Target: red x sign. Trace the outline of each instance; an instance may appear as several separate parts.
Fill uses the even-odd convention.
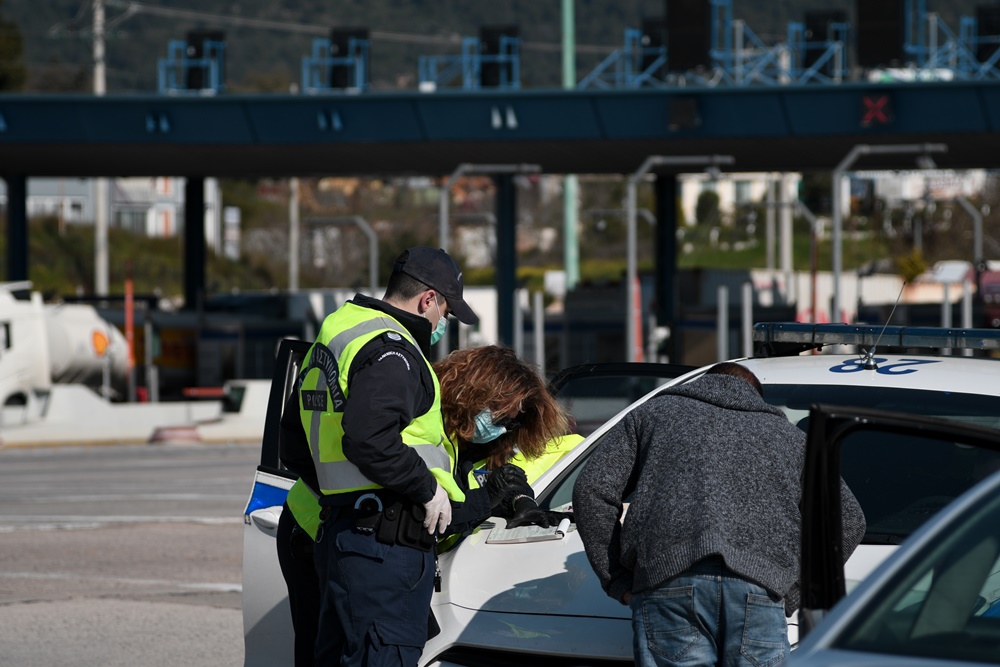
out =
[[[879,95],[866,95],[862,97],[862,114],[860,123],[862,127],[869,127],[877,125],[888,125],[892,119],[890,99],[886,93]]]

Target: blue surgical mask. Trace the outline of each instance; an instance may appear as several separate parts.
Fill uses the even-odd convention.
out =
[[[491,410],[487,408],[474,417],[475,428],[472,440],[474,444],[483,444],[495,440],[507,432],[506,427],[494,424]]]
[[[439,307],[435,300],[435,305],[438,310],[440,316],[435,329],[431,334],[430,339],[431,344],[434,345],[438,343],[444,336],[447,328],[448,321],[446,317],[442,316]]]

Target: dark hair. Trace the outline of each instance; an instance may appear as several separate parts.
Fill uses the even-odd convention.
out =
[[[706,371],[706,375],[714,374],[735,376],[741,378],[754,387],[758,394],[763,396],[763,388],[759,380],[754,373],[745,367],[735,362],[723,362],[715,365]]]
[[[390,275],[384,297],[387,300],[393,300],[406,301],[432,288],[407,274],[400,271],[395,271]],[[439,303],[443,296],[439,296]]]

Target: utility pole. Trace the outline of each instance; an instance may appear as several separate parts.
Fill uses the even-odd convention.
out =
[[[106,91],[105,52],[105,21],[104,0],[94,0],[93,7],[93,93],[98,96],[104,95]]]
[[[104,178],[96,178],[95,184],[94,219],[95,249],[95,267],[94,290],[96,296],[107,296],[109,292],[109,272],[108,227],[109,193],[108,180]],[[93,91],[96,96],[103,96],[106,91],[105,62],[105,23],[104,0],[93,0]]]
[[[566,291],[572,290],[580,279],[579,262],[579,245],[577,236],[578,216],[577,202],[578,198],[578,180],[576,174],[566,174],[564,178],[564,265],[566,276]],[[574,89],[576,85],[574,0],[562,0],[562,21],[563,25],[562,36],[562,66],[563,88],[569,90]]]
[[[289,292],[297,292],[299,288],[300,216],[300,182],[298,177],[292,177],[289,181],[290,196],[289,201],[289,288]]]

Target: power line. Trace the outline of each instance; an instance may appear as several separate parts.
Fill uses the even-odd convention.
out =
[[[106,0],[106,6],[125,10],[124,18],[118,17],[113,21],[117,24],[131,16],[142,14],[170,18],[212,22],[222,25],[322,36],[328,36],[329,28],[324,26],[235,16],[190,10],[163,7],[126,0]],[[457,35],[426,35],[385,31],[370,31],[372,40],[401,43],[455,46],[461,44],[461,37]],[[557,52],[561,51],[562,47],[561,43],[547,42],[523,42],[521,47],[527,50]],[[582,53],[608,54],[614,47],[598,45],[576,44],[576,51]]]

